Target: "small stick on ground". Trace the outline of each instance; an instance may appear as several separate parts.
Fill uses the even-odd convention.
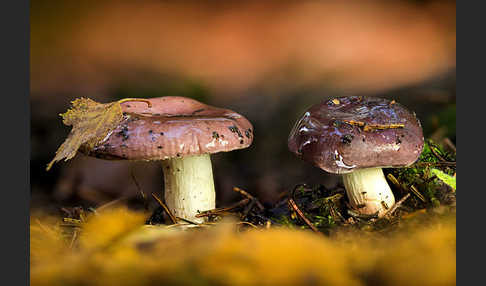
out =
[[[456,153],[456,147],[451,140],[447,137],[443,139],[443,142],[446,147],[455,153]]]
[[[346,220],[342,215],[335,207],[333,202],[331,201],[332,202],[328,203],[330,207],[331,212],[331,216],[333,213],[336,214],[341,221],[345,222]],[[334,214],[333,217],[334,219]]]
[[[77,238],[78,231],[76,228],[73,232],[73,234],[69,247],[70,248],[72,249]]]
[[[317,228],[312,224],[302,212],[299,208],[295,202],[292,198],[289,198],[288,202],[290,207],[294,210],[301,219],[315,232],[321,234]]]
[[[70,223],[66,225],[79,226],[81,224],[81,220],[77,219],[69,218],[63,218],[63,222]]]
[[[243,221],[235,223],[238,225],[243,225],[241,224],[248,225],[254,228],[258,228],[257,226],[249,222]]]
[[[447,161],[439,154],[437,152],[432,146],[430,149],[431,151],[434,155],[436,157],[442,162],[443,162]]]
[[[103,211],[101,210],[106,209],[123,201],[124,200],[128,199],[128,197],[122,197],[108,202],[96,208],[95,211],[96,212]]]
[[[256,201],[256,203],[258,207],[260,210],[264,210],[264,206],[259,202],[259,200],[244,190],[237,187],[233,187],[233,191],[237,192],[249,199],[252,200]]]
[[[229,207],[217,208],[210,210],[204,211],[200,213],[195,215],[196,218],[204,217],[208,216],[221,214],[223,213],[227,213],[239,207],[247,205],[250,201],[250,199],[246,198],[238,202],[234,205]]]
[[[277,201],[281,201],[284,197],[288,196],[288,191],[282,191],[284,192],[280,192],[277,196]]]
[[[421,201],[426,202],[426,200],[423,196],[414,185],[411,185],[410,188],[411,192],[415,194]]]
[[[387,213],[385,213],[384,217],[391,216],[396,209],[402,205],[404,201],[412,194],[408,193],[396,203],[393,206],[393,207],[388,210]]]
[[[204,225],[196,222],[191,221],[181,217],[177,217],[177,219],[181,220],[189,224],[195,225],[199,226],[202,225]]]
[[[367,220],[372,219],[377,219],[378,217],[378,212],[377,212],[373,214],[362,214],[358,213],[351,208],[349,206],[349,209],[347,211],[348,214],[353,217],[357,219],[363,219]]]
[[[300,184],[294,187],[294,188],[289,195],[288,204],[291,209],[295,211],[295,212],[314,232],[319,234],[322,235],[322,233],[311,223],[300,209],[296,203],[294,199],[294,195],[296,190],[302,186],[305,186],[305,184]]]
[[[245,208],[242,213],[241,218],[243,221],[246,218],[249,213],[254,207],[255,206],[257,201],[255,200],[251,200],[251,201]]]
[[[394,185],[401,190],[403,189],[400,183],[399,182],[394,175],[390,173],[387,175],[387,179]]]
[[[164,203],[153,193],[152,192],[152,197],[158,202],[160,206],[162,206],[165,211],[169,217],[172,223],[175,224],[177,223],[177,219],[170,211]]]

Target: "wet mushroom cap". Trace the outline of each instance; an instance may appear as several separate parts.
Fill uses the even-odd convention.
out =
[[[189,98],[168,96],[148,99],[151,103],[151,108],[145,102],[122,102],[123,119],[117,128],[111,132],[93,149],[80,148],[81,152],[91,156],[106,159],[148,160],[161,160],[170,158],[230,151],[247,147],[253,142],[253,128],[250,122],[243,116],[231,110],[210,106]]]
[[[291,131],[288,141],[289,150],[293,152],[306,161],[310,162],[328,172],[338,174],[350,173],[354,170],[375,167],[400,167],[407,166],[415,162],[422,151],[424,140],[421,125],[415,115],[397,102],[381,98],[354,96],[336,98],[327,100],[313,106],[307,110]]]

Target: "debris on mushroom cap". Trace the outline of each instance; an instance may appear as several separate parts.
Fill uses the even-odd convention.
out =
[[[253,128],[250,122],[243,116],[231,110],[210,106],[189,98],[169,96],[168,97],[150,98],[151,108],[144,103],[138,102],[127,102],[122,104],[123,119],[120,124],[92,149],[83,146],[79,150],[88,155],[105,159],[152,160],[157,160],[210,153],[224,152],[248,147],[253,142]]]
[[[381,98],[356,96],[350,96],[326,100],[309,108],[298,121],[290,133],[288,140],[289,149],[303,159],[310,162],[328,172],[340,174],[351,172],[355,169],[375,167],[400,167],[410,165],[418,159],[424,144],[424,140],[421,125],[415,115],[397,102]]]

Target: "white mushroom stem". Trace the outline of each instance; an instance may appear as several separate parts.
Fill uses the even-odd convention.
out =
[[[165,200],[168,208],[175,216],[199,223],[204,222],[204,218],[197,218],[194,216],[200,212],[215,208],[215,192],[210,154],[204,154],[202,155],[168,159],[162,161],[165,185]]]
[[[367,168],[365,169],[357,170],[347,174],[343,174],[343,181],[350,204],[359,214],[374,214],[378,212],[378,216],[381,217],[395,204],[395,198],[387,182],[383,173],[382,168]]]

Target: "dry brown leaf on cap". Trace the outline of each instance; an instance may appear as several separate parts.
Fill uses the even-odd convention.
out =
[[[88,98],[78,98],[71,102],[72,106],[68,111],[60,115],[63,119],[63,123],[68,126],[73,126],[71,131],[67,138],[58,149],[54,158],[47,166],[46,170],[48,171],[54,163],[63,159],[66,161],[74,157],[81,145],[86,144],[90,147],[93,147],[106,137],[123,119],[123,112],[120,104],[129,101],[141,101],[145,102],[150,106],[150,102],[145,99],[130,98],[122,99],[118,101],[104,104],[95,101]]]

